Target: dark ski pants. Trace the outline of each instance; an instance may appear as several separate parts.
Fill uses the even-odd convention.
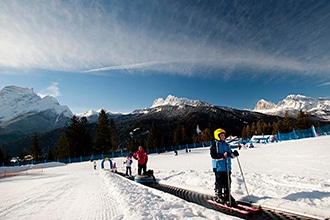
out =
[[[219,193],[220,193],[221,196],[225,197],[225,199],[229,199],[229,192],[231,181],[231,172],[230,172],[227,174],[227,172],[215,172],[215,191]],[[229,184],[228,181],[228,177],[227,175],[229,175]]]
[[[126,166],[126,175],[130,175],[131,177],[131,167],[130,166]]]
[[[146,168],[147,170],[146,164],[138,164],[138,175],[141,175],[141,171],[143,170],[143,174],[146,173]]]

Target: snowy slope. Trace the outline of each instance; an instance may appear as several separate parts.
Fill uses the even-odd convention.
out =
[[[237,219],[180,199],[176,197],[136,183],[109,172],[100,169],[94,170],[92,162],[85,162],[46,168],[55,164],[46,164],[42,173],[33,174],[7,178],[0,178],[0,193],[2,197],[0,205],[0,219],[12,220],[67,219],[122,219],[126,220],[165,219]],[[241,150],[239,158],[251,199],[259,204],[277,207],[315,215],[325,218],[330,216],[330,155],[329,151],[330,135],[316,138],[303,139],[263,145],[257,145],[252,149]],[[179,150],[179,156],[174,156],[173,152],[150,155],[148,168],[153,169],[156,177],[162,183],[174,185],[204,193],[213,194],[214,182],[214,175],[211,170],[211,160],[209,154],[209,147],[193,149],[189,154]],[[233,160],[232,193],[236,199],[247,199],[247,195],[237,161]],[[114,159],[120,171],[124,171],[124,157]],[[137,164],[134,160],[132,172],[136,173]],[[0,168],[1,172],[5,168]]]

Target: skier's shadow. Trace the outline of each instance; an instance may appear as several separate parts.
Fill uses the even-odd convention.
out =
[[[299,192],[290,194],[282,198],[283,199],[293,201],[297,201],[300,199],[308,198],[311,199],[321,199],[326,197],[330,197],[330,192],[312,191],[308,191],[310,192]],[[256,203],[260,200],[273,199],[273,197],[266,196],[262,197],[257,197],[253,195],[249,195],[251,196],[246,196],[241,199],[243,201],[253,201]]]
[[[257,203],[257,201],[262,200],[271,199],[274,197],[265,196],[261,197],[257,197],[253,195],[248,195],[250,196],[246,196],[241,199],[243,201],[254,201],[252,202]]]
[[[306,198],[315,199],[319,199],[323,198],[328,197],[330,196],[330,192],[312,191],[308,191],[310,192],[301,192],[293,193],[284,197],[283,199],[291,200],[292,201],[296,201],[300,199]]]

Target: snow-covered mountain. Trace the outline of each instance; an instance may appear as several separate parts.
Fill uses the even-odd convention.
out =
[[[31,125],[30,130],[33,129],[38,130],[43,129],[47,130],[52,129],[63,126],[66,122],[67,118],[71,118],[73,114],[70,109],[66,106],[61,106],[55,98],[50,96],[46,96],[42,98],[35,93],[32,88],[24,88],[16,86],[5,86],[0,92],[0,126],[8,128],[9,127],[15,127],[20,126],[24,130],[29,130],[28,126]]]
[[[254,109],[254,111],[260,112],[266,114],[285,116],[284,115],[286,111],[290,115],[296,116],[297,113],[301,110],[315,116],[328,120],[330,120],[330,99],[320,98],[314,98],[305,96],[300,94],[296,95],[291,94],[277,104],[272,103],[262,99],[258,101]]]
[[[151,107],[152,108],[168,105],[171,106],[182,106],[187,105],[195,107],[200,106],[211,106],[210,104],[197,100],[191,100],[187,98],[180,98],[170,95],[169,94],[165,100],[162,98],[155,99]]]
[[[198,107],[199,106],[213,106],[209,104],[208,103],[197,100],[193,100],[186,98],[179,98],[172,95],[167,95],[166,99],[160,98],[155,99],[151,107],[147,107],[143,109],[137,109],[132,112],[133,113],[125,114],[114,114],[109,112],[107,113],[113,116],[125,115],[128,117],[130,115],[134,117],[134,115],[147,114],[151,112],[160,111],[168,106],[175,106],[179,108],[183,108],[186,106]],[[90,110],[78,116],[82,117],[85,116],[89,121],[96,122],[99,114],[100,110],[96,111],[92,110]]]

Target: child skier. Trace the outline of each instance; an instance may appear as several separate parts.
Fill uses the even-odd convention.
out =
[[[131,175],[131,165],[133,162],[132,157],[133,156],[129,155],[126,157],[126,161],[123,163],[126,164],[126,175],[132,176]]]
[[[225,140],[226,131],[220,128],[214,131],[215,142],[212,145],[210,149],[210,154],[211,154],[213,170],[215,174],[215,200],[216,202],[224,204],[235,207],[237,204],[234,198],[230,195],[231,179],[231,159],[240,155],[237,151],[232,152],[229,145]]]

